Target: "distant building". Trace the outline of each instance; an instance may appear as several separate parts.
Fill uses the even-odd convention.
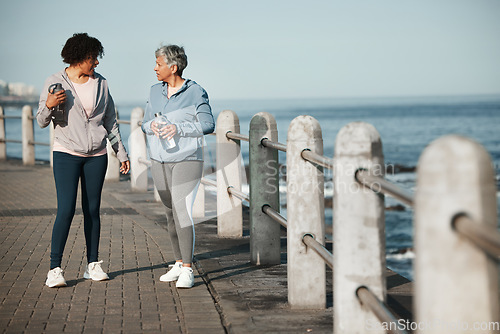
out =
[[[5,81],[1,80],[0,81],[0,96],[5,96],[9,95],[8,85]]]
[[[22,83],[8,83],[0,79],[0,96],[14,96],[27,98],[31,98],[35,97],[39,94],[34,86],[33,86]]]

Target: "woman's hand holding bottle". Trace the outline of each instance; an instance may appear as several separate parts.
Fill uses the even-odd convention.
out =
[[[176,126],[170,122],[169,122],[167,118],[159,113],[155,114],[155,118],[151,124],[151,128],[153,132],[161,141],[164,148],[167,149],[172,148],[176,146],[176,144],[173,138],[177,132]]]

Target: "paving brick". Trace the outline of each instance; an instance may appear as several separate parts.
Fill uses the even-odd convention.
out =
[[[187,290],[177,290],[174,283],[159,282],[159,277],[167,271],[174,258],[165,224],[165,217],[162,205],[154,201],[152,191],[145,193],[131,192],[129,181],[105,182],[102,196],[100,258],[111,279],[105,282],[95,282],[83,279],[86,262],[85,244],[80,194],[77,200],[77,210],[69,233],[62,264],[68,287],[52,289],[44,285],[49,265],[51,235],[57,207],[52,171],[47,164],[30,167],[24,166],[18,161],[0,162],[0,312],[0,327],[7,333],[126,333],[258,333],[271,332],[296,333],[312,329],[314,333],[332,333],[332,308],[317,311],[313,314],[296,312],[289,309],[286,302],[286,264],[264,268],[252,265],[249,261],[249,238],[235,239],[218,239],[215,220],[196,221],[195,272],[195,287]],[[404,282],[398,284],[398,295],[411,300],[408,292],[412,285]],[[207,197],[207,206],[214,212],[215,202],[213,197]],[[248,229],[248,210],[244,211],[245,229]],[[327,289],[331,300],[331,271]],[[36,183],[36,191],[31,187]]]

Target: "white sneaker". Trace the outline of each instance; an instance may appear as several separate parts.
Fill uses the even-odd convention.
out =
[[[54,287],[62,287],[67,285],[65,280],[62,274],[63,270],[59,267],[56,267],[48,272],[47,277],[46,283],[45,284],[49,287],[53,288]]]
[[[178,288],[192,288],[194,284],[194,276],[193,269],[190,267],[182,267],[181,274],[180,274],[176,284],[177,289]]]
[[[86,268],[86,270],[84,274],[84,278],[87,279],[91,279],[95,281],[109,280],[109,276],[103,271],[101,267],[101,263],[103,263],[102,259],[101,261],[89,263]]]
[[[181,273],[182,267],[182,262],[177,262],[173,265],[170,265],[171,269],[165,274],[160,277],[160,281],[165,282],[167,282],[176,281]]]

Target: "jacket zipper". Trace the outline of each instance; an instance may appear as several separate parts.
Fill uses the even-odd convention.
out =
[[[84,116],[86,121],[85,124],[85,131],[87,135],[87,153],[91,152],[92,146],[92,136],[89,123],[90,123],[90,118],[87,114],[82,104],[70,79],[68,78],[66,72],[63,76],[63,79],[68,83],[77,102]],[[97,97],[96,95],[94,102],[94,106],[93,109],[91,113],[93,114],[95,110],[96,106],[95,108]]]

